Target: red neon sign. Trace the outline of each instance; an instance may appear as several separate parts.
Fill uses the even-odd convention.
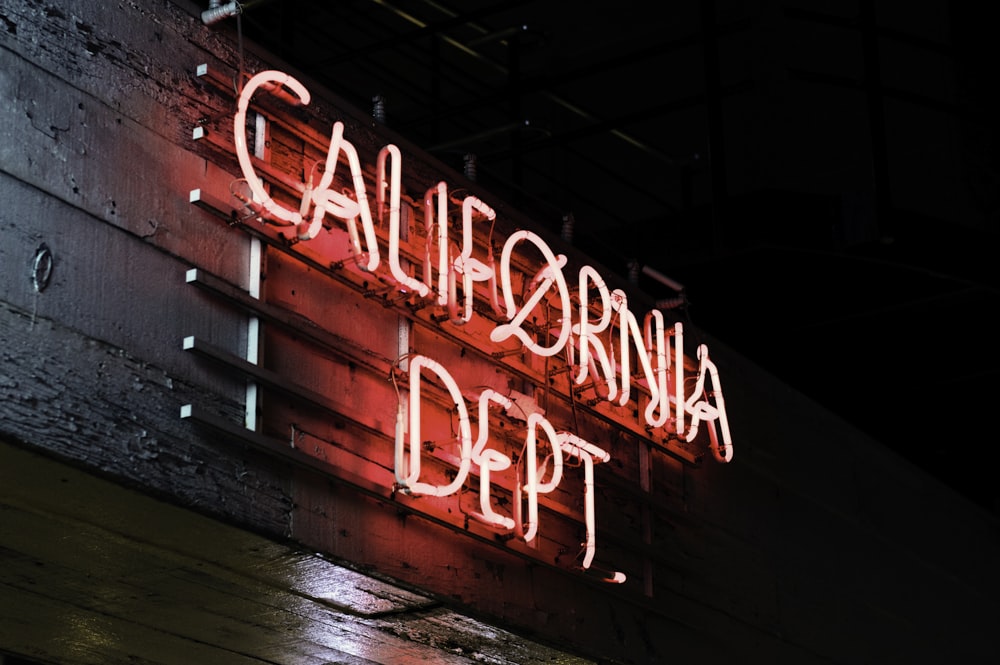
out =
[[[474,283],[485,283],[491,307],[501,321],[491,329],[490,340],[497,343],[513,338],[537,357],[564,355],[575,372],[572,380],[579,386],[592,379],[605,400],[625,406],[631,398],[633,382],[641,382],[650,397],[641,417],[646,427],[667,429],[690,443],[705,423],[714,457],[721,462],[732,461],[733,449],[718,372],[704,344],[696,349],[699,368],[695,388],[685,396],[683,326],[678,321],[668,333],[660,310],[648,311],[640,323],[623,290],[609,290],[599,272],[584,265],[576,275],[580,303],[574,308],[565,271],[567,258],[554,252],[541,237],[525,229],[514,232],[504,243],[498,265],[490,252],[485,261],[474,255],[473,219],[478,216],[494,222],[496,211],[473,195],[463,199],[460,238],[451,238],[448,223],[448,188],[443,181],[428,189],[423,199],[426,244],[421,277],[410,274],[402,262],[400,216],[402,157],[396,145],[387,145],[379,152],[376,167],[376,210],[389,212],[388,255],[383,260],[358,152],[344,136],[343,122],[334,122],[323,172],[318,182],[303,182],[300,206],[293,210],[272,199],[253,167],[245,136],[246,116],[251,99],[259,91],[285,94],[284,87],[304,105],[311,99],[308,90],[294,78],[279,71],[264,71],[251,78],[241,92],[234,121],[236,155],[257,209],[272,221],[292,227],[301,242],[317,238],[328,215],[344,223],[358,268],[387,275],[401,292],[432,299],[447,312],[450,325],[463,325],[473,319]],[[480,520],[530,542],[538,533],[538,495],[553,491],[562,479],[564,454],[582,462],[587,490],[593,487],[593,464],[609,461],[610,453],[570,432],[559,431],[539,412],[527,416],[523,480],[519,474],[511,515],[501,514],[490,502],[491,475],[512,467],[512,458],[489,446],[488,409],[491,403],[510,408],[508,397],[489,389],[478,395],[478,435],[473,439],[471,416],[460,387],[445,367],[423,354],[409,358],[409,398],[398,405],[395,440],[395,478],[398,489],[413,495],[450,496],[464,487],[475,465],[480,479]],[[446,387],[458,415],[460,454],[456,472],[448,484],[437,485],[421,480],[421,376],[430,372]],[[513,256],[521,244],[531,245],[543,260],[524,290],[514,288]],[[596,549],[593,491],[585,497],[586,544],[583,568],[589,567]],[[556,325],[539,339],[526,323],[543,307],[555,312]],[[349,169],[350,193],[331,188],[342,154]],[[538,446],[547,446],[552,469],[543,472],[535,467]],[[606,347],[602,335],[613,337],[617,320],[617,349]],[[639,367],[632,368],[633,351]]]

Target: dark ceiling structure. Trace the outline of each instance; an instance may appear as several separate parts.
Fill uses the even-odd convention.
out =
[[[429,153],[633,282],[656,299],[678,294],[651,274],[665,275],[684,287],[686,313],[696,326],[849,421],[991,511],[1000,509],[997,492],[979,453],[989,446],[986,414],[996,395],[1000,358],[989,323],[1000,305],[996,257],[1000,192],[993,133],[996,107],[983,66],[988,40],[976,37],[982,22],[943,1],[889,6],[867,0],[820,12],[796,2],[591,3],[406,0],[248,0],[238,18],[220,26],[265,49]]]

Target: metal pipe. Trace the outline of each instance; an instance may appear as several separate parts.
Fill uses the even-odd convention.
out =
[[[242,12],[242,5],[234,0],[223,5],[220,0],[210,0],[208,9],[202,12],[201,17],[204,25],[211,26],[227,18],[238,15]]]

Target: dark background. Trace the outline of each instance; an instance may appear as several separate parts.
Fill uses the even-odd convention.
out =
[[[323,85],[522,211],[556,234],[572,227],[572,242],[658,299],[679,295],[641,270],[645,265],[683,285],[687,318],[703,330],[875,437],[992,512],[1000,508],[990,466],[995,436],[989,428],[1000,362],[992,331],[998,298],[997,250],[1000,167],[997,157],[996,51],[984,16],[967,2],[769,2],[615,3],[378,1],[250,0],[238,20],[220,26],[276,53],[308,80]]]

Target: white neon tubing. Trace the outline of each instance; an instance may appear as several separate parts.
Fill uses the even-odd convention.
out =
[[[629,400],[631,381],[631,364],[630,343],[636,347],[638,359],[650,390],[650,402],[647,406],[645,417],[648,423],[651,416],[650,406],[654,411],[660,399],[659,387],[644,344],[644,339],[635,316],[628,307],[626,294],[622,291],[616,289],[612,294],[612,306],[618,311],[620,320],[621,382],[621,394],[619,398],[619,405],[625,405]]]
[[[425,248],[423,278],[425,283],[432,288],[434,283],[433,274],[432,254],[433,244],[433,231],[435,222],[435,218],[433,206],[434,200],[434,190],[445,186],[443,182],[440,182],[436,185],[428,189],[425,193],[423,199],[424,225],[424,234],[426,238]]]
[[[369,202],[367,197],[363,171],[357,151],[351,143],[343,141],[342,148],[348,158],[354,185],[356,199],[360,208],[362,222],[365,235],[365,242],[368,249],[368,262],[364,269],[374,271],[380,263],[377,235],[370,209]],[[354,222],[353,217],[349,222]]]
[[[469,259],[468,265],[463,264],[463,256],[457,256],[449,268],[448,293],[448,301],[447,308],[451,322],[457,325],[462,325],[472,319],[474,302],[473,281],[486,281],[488,278],[482,270],[486,266],[476,259]],[[461,278],[464,297],[464,310],[459,314],[457,283]]]
[[[393,206],[398,214],[400,201],[399,188],[401,181],[401,154],[397,146],[393,144],[387,144],[380,149],[376,161],[376,181],[375,190],[377,215],[379,226],[384,223],[384,212],[386,205],[386,189],[390,190],[389,198],[390,202],[390,226]],[[386,162],[390,163],[390,174],[389,181],[386,180]]]
[[[539,427],[544,431],[550,443],[552,454],[553,469],[550,479],[546,482],[541,482],[545,470],[538,471],[537,488],[539,493],[548,493],[554,490],[562,480],[563,468],[562,452],[559,443],[559,435],[549,421],[540,414],[535,413],[534,426],[530,417],[529,424],[530,430],[528,436],[532,438],[537,438],[536,432]],[[537,452],[537,442],[535,448]]]
[[[459,269],[453,264],[448,268],[448,274],[446,306],[450,322],[454,324],[462,324],[466,322],[465,314],[459,316],[458,309],[458,294],[457,286]],[[465,280],[463,276],[463,290],[465,287]]]
[[[447,188],[443,180],[437,187],[437,202],[438,206],[437,217],[437,237],[438,247],[439,305],[447,305],[448,297],[448,284],[450,268],[450,257],[448,237],[448,224],[447,205],[448,201]]]
[[[474,288],[473,283],[475,280],[475,274],[470,269],[469,265],[464,265],[455,264],[454,269],[462,274],[463,286],[463,292],[465,299],[464,314],[462,318],[461,323],[467,322],[471,320],[473,314],[474,298]],[[470,264],[475,260],[470,258]]]
[[[329,211],[342,218],[347,224],[356,257],[362,261],[367,257],[367,263],[361,267],[368,271],[374,271],[378,266],[380,259],[377,243],[377,237],[366,192],[363,173],[357,151],[351,143],[343,139],[344,124],[338,120],[333,126],[325,169],[319,185],[313,192],[313,199],[316,204],[312,222],[304,240],[313,237],[319,232],[324,214]],[[339,192],[330,189],[341,151],[346,156],[351,174],[354,191],[354,200]],[[356,227],[358,215],[361,218],[367,252],[362,250]],[[335,205],[336,211],[330,211]]]
[[[718,437],[714,425],[710,430],[713,454],[718,461],[727,463],[732,460],[734,452],[722,388],[716,365],[710,359],[707,345],[700,345],[698,353],[703,366],[707,368],[711,377],[716,408],[718,415],[717,419],[718,427],[721,431],[723,443],[721,453],[719,449]]]
[[[513,519],[495,512],[491,504],[491,471],[505,471],[513,463],[510,457],[494,449],[485,449],[489,433],[489,405],[491,400],[509,410],[514,403],[504,395],[491,389],[486,389],[480,394],[478,402],[478,435],[471,454],[472,461],[480,466],[480,508],[484,521],[505,529],[513,529],[515,524]]]
[[[503,310],[500,305],[498,291],[498,282],[492,244],[488,249],[488,262],[485,269],[489,271],[491,276],[488,280],[488,284],[490,303],[492,311],[498,316],[503,316]]]
[[[322,228],[322,222],[327,212],[345,220],[352,220],[360,214],[360,204],[356,201],[352,200],[341,192],[330,190],[338,161],[343,134],[343,124],[338,122],[333,124],[324,170],[319,183],[313,190],[312,197],[315,207],[311,224],[306,231],[300,234],[300,239],[309,239],[315,237]],[[348,231],[356,256],[362,252],[356,226],[348,222]]]
[[[392,277],[403,288],[412,290],[422,297],[426,296],[430,289],[426,284],[410,276],[403,268],[400,262],[400,233],[401,181],[402,159],[400,151],[395,145],[389,144],[380,150],[377,160],[377,174],[376,199],[380,220],[385,203],[385,188],[389,188],[389,266]],[[391,167],[389,180],[386,184],[385,167],[387,159]]]
[[[537,534],[538,522],[538,495],[550,492],[558,485],[562,478],[563,462],[559,435],[547,419],[537,413],[533,413],[528,416],[527,427],[527,435],[524,454],[525,470],[523,482],[519,477],[515,494],[515,531],[526,542],[533,540]],[[541,426],[549,439],[552,451],[553,472],[549,482],[540,482],[536,456],[537,448],[537,430]],[[528,515],[526,523],[520,520],[522,496],[525,489],[528,496]]]
[[[728,462],[732,459],[733,451],[723,397],[716,367],[709,357],[707,345],[701,344],[698,349],[697,353],[700,363],[699,377],[692,396],[685,405],[688,411],[692,416],[691,429],[686,440],[692,441],[697,433],[700,421],[704,420],[707,424],[718,420],[718,426],[722,430],[724,450],[720,453],[718,449],[718,442],[714,431],[715,427],[711,425],[711,434],[713,454],[720,462]],[[704,387],[706,375],[710,376],[714,390],[716,405],[710,404],[707,399],[699,400],[704,394]]]
[[[659,399],[655,400],[651,399],[646,409],[645,416],[647,423],[653,427],[660,427],[666,424],[672,414],[669,401],[667,378],[667,374],[669,367],[669,354],[667,350],[663,323],[663,314],[658,310],[651,310],[646,315],[644,321],[644,336],[647,352],[651,355],[655,353],[656,359],[655,369]],[[655,416],[656,408],[660,408],[660,416]]]
[[[313,180],[311,170],[308,177],[300,204],[299,215],[304,219],[306,218],[310,206],[312,202],[313,184]]]
[[[463,237],[461,249],[463,260],[467,260],[472,257],[473,247],[472,220],[473,210],[477,210],[486,217],[488,221],[492,222],[496,219],[496,214],[494,209],[475,196],[469,195],[463,199],[462,209],[463,227]]]
[[[496,279],[492,268],[475,258],[465,259],[459,255],[452,263],[449,270],[448,291],[448,311],[453,324],[464,324],[472,319],[474,304],[474,282],[489,282],[495,285]],[[457,289],[457,282],[461,279],[464,297],[464,307],[460,316]]]
[[[448,281],[450,277],[449,273],[451,269],[450,262],[450,250],[448,238],[449,227],[447,209],[448,200],[446,187],[441,186],[438,190],[438,210],[437,214],[439,297],[439,305],[446,305],[448,297]]]
[[[702,381],[700,377],[698,382],[690,398],[685,404],[685,411],[690,414],[691,418],[687,433],[684,437],[687,442],[693,441],[698,433],[700,426],[702,420],[710,420],[716,416],[716,411],[707,401],[698,399],[702,396]]]
[[[683,337],[683,324],[679,321],[674,324],[674,349],[675,353],[674,366],[675,392],[675,432],[679,437],[683,436],[685,416],[684,415],[685,404],[684,375],[685,368],[684,364]]]
[[[516,337],[533,353],[540,356],[552,356],[560,352],[569,338],[571,331],[571,306],[568,288],[561,268],[565,265],[567,260],[564,255],[556,256],[542,239],[530,231],[520,230],[511,235],[505,243],[501,257],[501,281],[506,307],[506,315],[510,323],[497,325],[490,334],[491,341],[501,342],[512,336]],[[546,264],[532,280],[539,283],[519,311],[516,306],[511,278],[511,256],[514,246],[522,240],[527,240],[535,244],[546,259]],[[546,347],[536,342],[521,326],[527,317],[544,296],[554,282],[558,288],[561,311],[559,336],[552,346]]]
[[[490,263],[485,263],[473,257],[467,259],[457,258],[453,264],[454,269],[463,275],[463,288],[465,292],[465,300],[466,320],[471,319],[474,301],[474,294],[473,290],[475,282],[486,282],[488,286],[491,306],[495,314],[502,315],[502,310],[499,305],[497,295],[495,266],[490,255]]]
[[[610,455],[602,449],[574,435],[566,433],[561,433],[561,447],[564,452],[583,461],[585,474],[584,489],[585,522],[586,532],[585,555],[581,565],[583,569],[588,569],[596,553],[596,522],[594,502],[594,478],[593,467],[595,458],[598,462],[606,462],[610,460]]]
[[[459,490],[464,483],[469,473],[471,465],[472,438],[468,412],[463,397],[455,380],[439,363],[421,355],[417,355],[410,359],[409,432],[409,473],[404,472],[399,464],[405,463],[405,455],[400,452],[404,446],[397,429],[396,454],[395,456],[397,481],[404,490],[416,495],[447,496]],[[420,434],[421,416],[420,384],[421,372],[424,368],[436,374],[446,386],[458,411],[460,443],[461,447],[460,464],[455,479],[449,485],[437,485],[418,481],[421,469],[421,438]]]
[[[695,387],[690,397],[685,403],[685,410],[692,415],[690,428],[685,440],[690,442],[695,438],[702,420],[709,421],[717,417],[717,411],[707,400],[701,399],[705,394],[704,387],[707,368],[703,360],[704,355],[707,351],[707,347],[703,344],[698,347],[699,371]]]
[[[484,451],[480,461],[481,486],[480,491],[480,507],[482,519],[487,523],[506,530],[514,529],[516,523],[513,518],[495,512],[492,507],[490,491],[491,483],[491,471],[503,471],[511,466],[510,458],[493,449]]]
[[[474,282],[491,282],[495,293],[496,274],[494,266],[486,264],[472,256],[473,248],[472,218],[473,210],[477,210],[492,222],[497,215],[493,209],[476,197],[469,195],[463,201],[462,210],[463,228],[460,255],[453,259],[449,268],[448,293],[448,308],[452,323],[463,324],[471,320],[474,302]],[[461,275],[462,285],[465,301],[463,314],[458,315],[457,290],[458,275]]]
[[[724,408],[724,404],[720,402],[717,406],[719,417],[718,421],[719,427],[722,431],[723,442],[721,447],[719,443],[719,434],[715,426],[709,427],[710,441],[710,448],[716,460],[723,463],[728,463],[732,461],[734,452]],[[721,400],[721,396],[717,399]]]
[[[532,421],[538,415],[533,413],[528,418],[528,438],[524,449],[525,461],[524,483],[526,487],[528,498],[528,516],[526,521],[521,519],[522,509],[522,481],[519,477],[516,489],[515,495],[515,528],[518,535],[526,542],[531,542],[537,534],[538,508],[537,501],[538,494],[536,448],[535,430]]]
[[[473,461],[479,462],[479,458],[482,454],[488,439],[489,429],[488,431],[489,405],[491,401],[500,405],[506,410],[512,408],[513,402],[506,396],[492,389],[487,388],[480,395],[478,401],[478,407],[479,429],[477,438],[472,449],[472,455]]]
[[[472,447],[472,461],[478,464],[490,435],[490,402],[495,402],[505,409],[510,409],[514,404],[509,397],[490,388],[488,388],[479,394],[479,433]],[[498,472],[501,469],[493,469]],[[510,460],[508,456],[508,467]]]
[[[278,90],[282,86],[289,88],[299,99],[303,105],[307,105],[311,97],[307,89],[299,82],[288,74],[272,70],[266,70],[255,75],[246,83],[239,97],[237,111],[234,117],[234,140],[236,155],[244,177],[253,194],[252,198],[258,202],[270,217],[298,226],[304,221],[299,211],[286,208],[273,200],[265,189],[263,183],[254,170],[246,140],[246,114],[251,99],[258,88],[267,89],[274,85]]]
[[[595,366],[593,355],[597,354],[607,387],[607,400],[612,401],[617,394],[617,384],[615,378],[615,370],[599,337],[610,325],[612,313],[609,291],[603,279],[597,271],[589,265],[584,265],[579,272],[579,295],[580,299],[579,322],[572,328],[579,338],[580,352],[580,369],[575,379],[576,384],[582,385],[588,377],[588,370],[593,370]],[[593,284],[600,296],[601,310],[601,319],[595,323],[590,322],[589,291],[589,283]],[[597,377],[593,378],[596,386]]]
[[[438,285],[437,289],[439,305],[446,305],[448,300],[448,277],[447,216],[447,186],[444,181],[440,181],[434,186],[428,189],[424,196],[424,214],[426,238],[424,281],[428,284],[434,284],[432,254],[434,242],[434,226],[437,225],[438,259]],[[435,215],[434,207],[435,195],[437,199],[437,214]]]

